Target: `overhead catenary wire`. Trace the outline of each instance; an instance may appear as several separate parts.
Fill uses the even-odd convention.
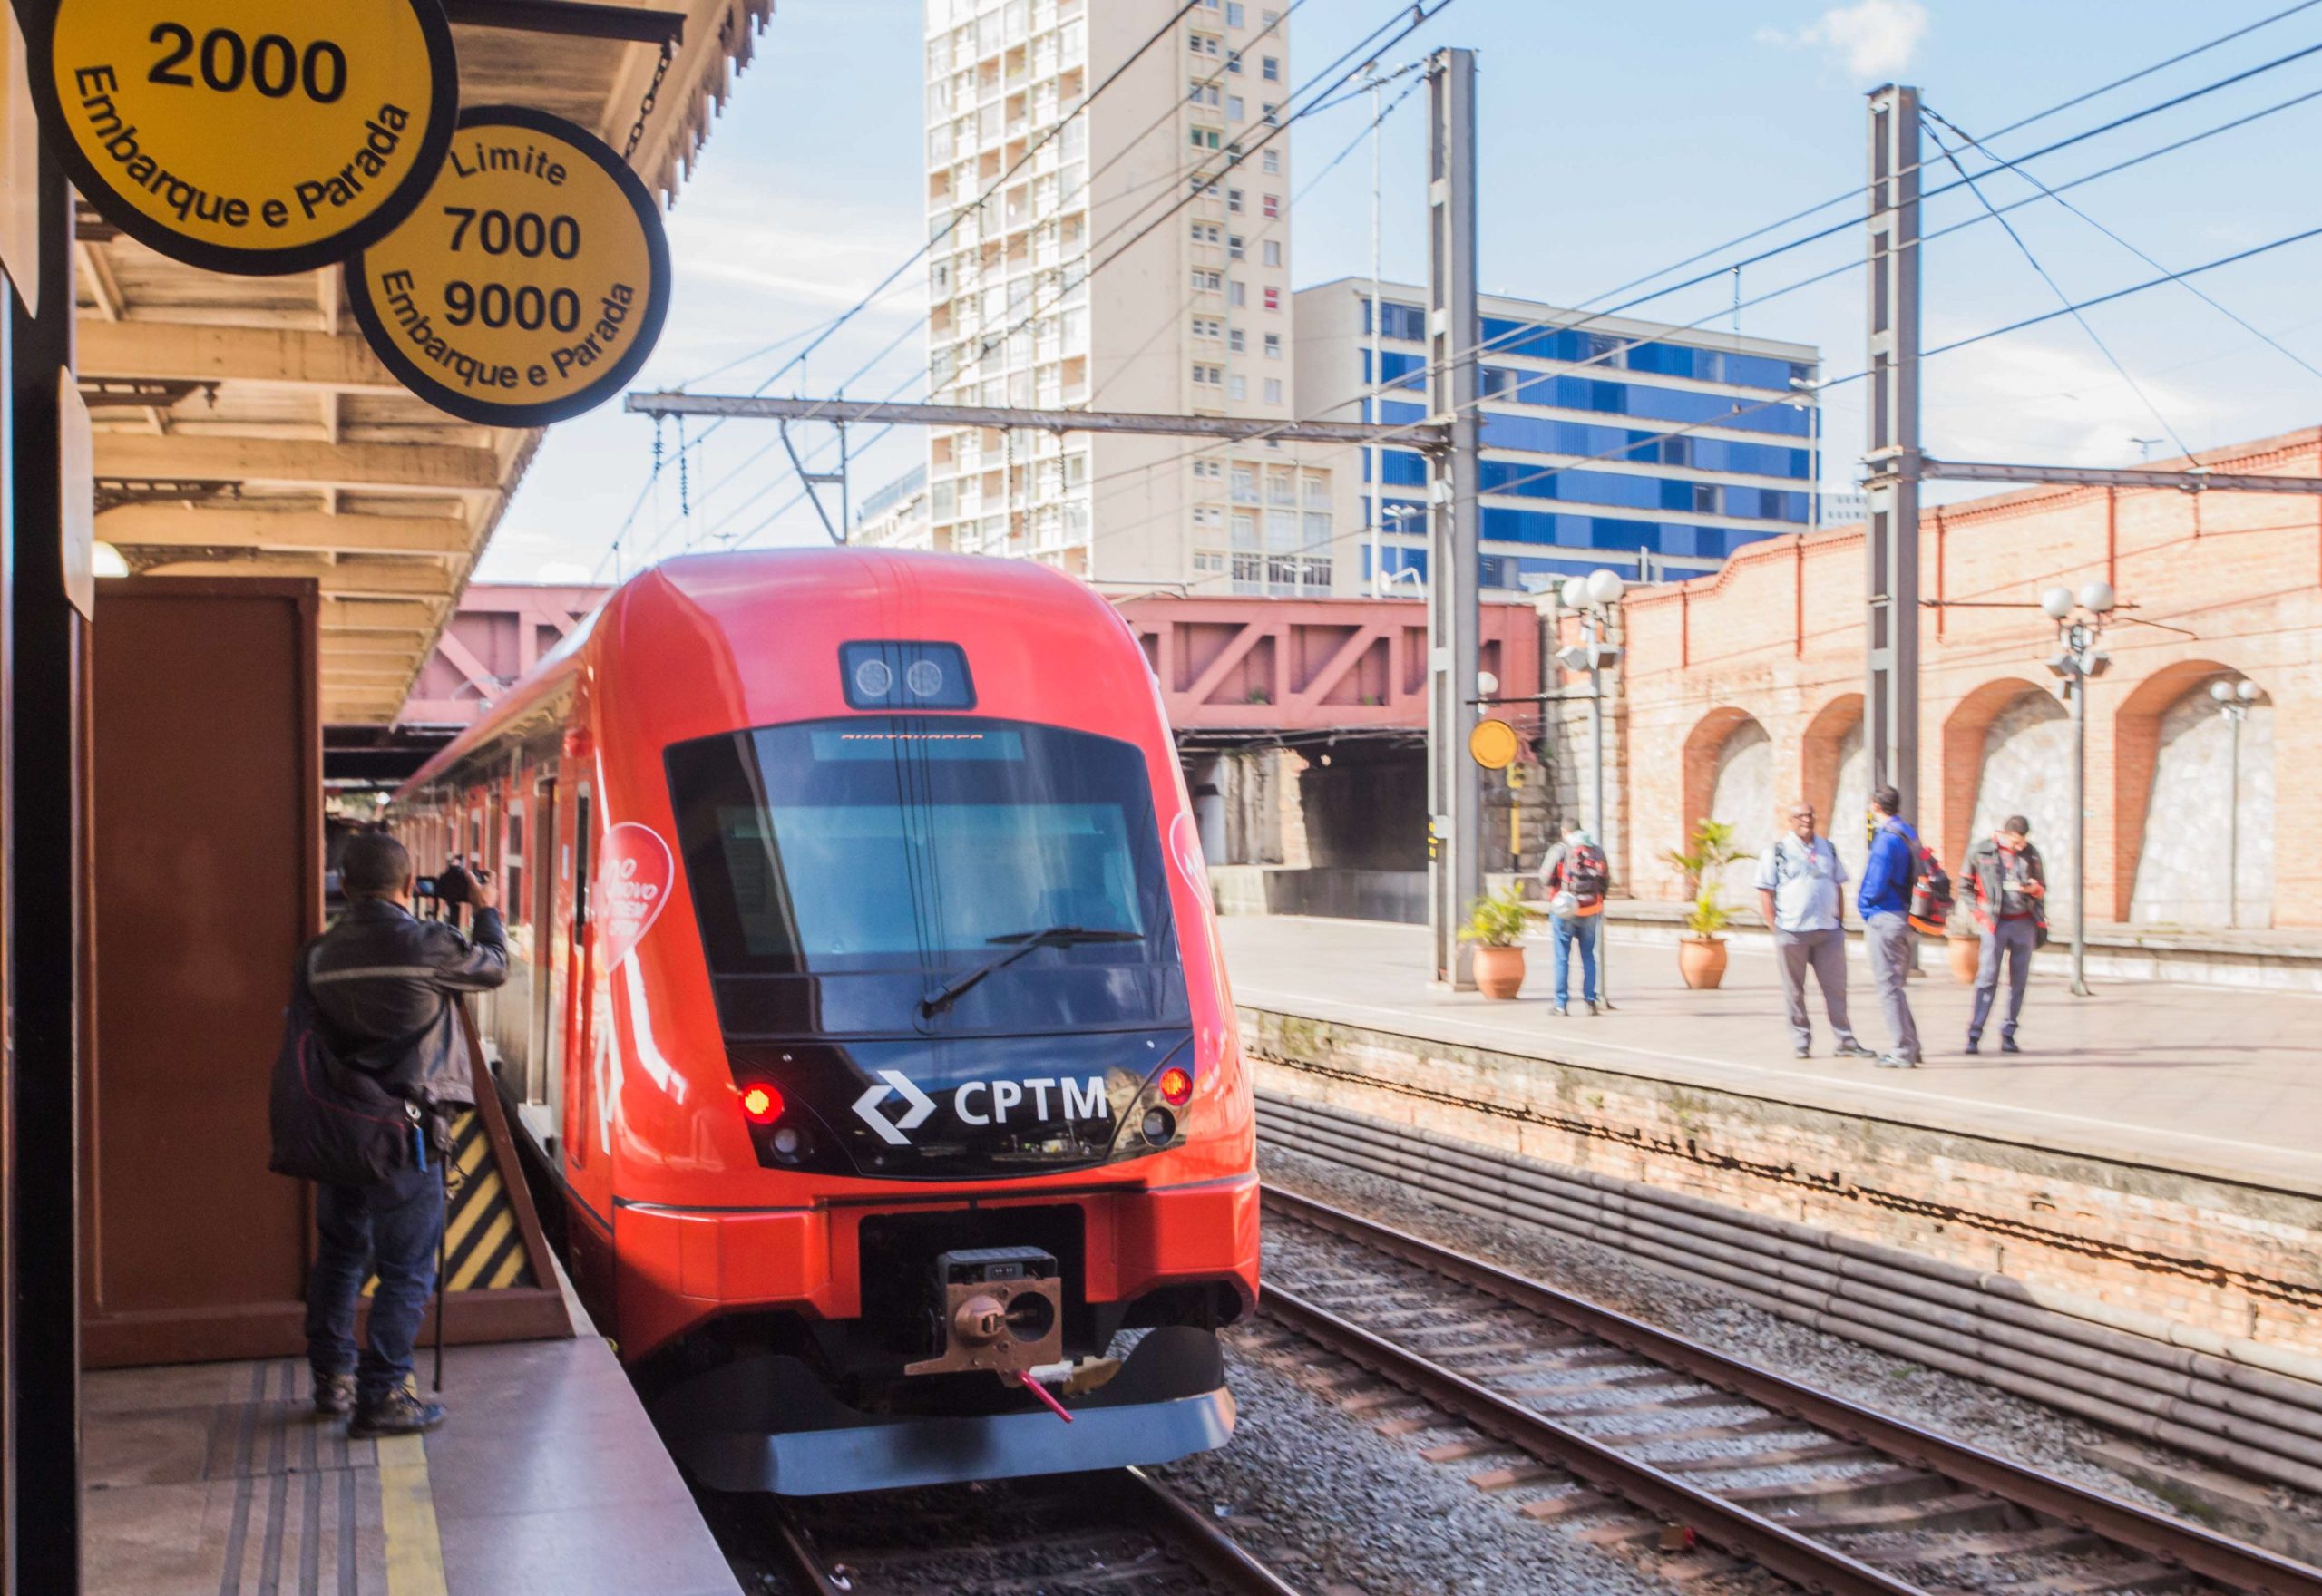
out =
[[[1923,102],[1922,113],[1945,127],[1995,163],[1995,169],[2008,170],[2038,190],[2041,196],[2052,200],[2155,269],[2167,270],[2161,262],[2084,210],[2063,199],[2060,189],[2052,187],[2012,160],[1993,153],[1984,142]],[[2313,375],[2322,378],[2322,367],[2316,366],[2194,284],[2181,282],[2186,290],[2249,333]],[[2298,98],[2301,100],[2322,96],[2322,88]]]
[[[2177,429],[2082,312],[2072,306],[2071,297],[2038,258],[2015,226],[1993,205],[1930,122],[1923,129],[1994,221],[1997,222],[2036,275],[2040,277],[2102,356],[2176,446],[2181,456],[2193,453]]]
[[[2048,106],[1995,130],[1986,137],[1998,139],[2312,8],[2322,0],[2298,0],[2298,4],[2203,42],[2151,64]],[[1708,248],[1665,267],[1577,301],[1576,308],[1585,308],[1637,287],[1842,204],[1859,200],[1864,190],[1857,184],[1825,200]]]

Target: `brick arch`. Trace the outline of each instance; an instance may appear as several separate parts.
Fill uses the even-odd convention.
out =
[[[1974,813],[1982,781],[1985,739],[1992,722],[2024,694],[2045,692],[2041,684],[2021,676],[2004,676],[1982,684],[1962,697],[1946,718],[1943,728],[1940,808],[1934,815],[1906,817],[1925,831],[1939,828],[1940,857],[1952,861],[1962,860],[1970,842]]]
[[[1754,715],[1739,706],[1726,706],[1710,711],[1698,721],[1685,740],[1683,757],[1683,807],[1680,819],[1680,834],[1671,844],[1681,849],[1690,847],[1692,828],[1710,813],[1715,793],[1721,754],[1734,734],[1747,725],[1765,730]]]
[[[2187,692],[2212,677],[2240,679],[2243,674],[2229,665],[2209,659],[2177,660],[2154,671],[2122,699],[2112,716],[2113,769],[2110,891],[2103,901],[2112,920],[2128,920],[2157,763],[2161,720]]]
[[[1781,795],[1784,803],[1796,796],[1814,807],[1825,830],[1859,820],[1859,816],[1840,817],[1836,814],[1836,795],[1842,747],[1848,735],[1862,724],[1866,696],[1860,691],[1835,695],[1810,717],[1801,737],[1796,794]]]

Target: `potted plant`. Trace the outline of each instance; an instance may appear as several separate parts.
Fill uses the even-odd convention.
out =
[[[1684,873],[1693,899],[1685,917],[1686,934],[1678,944],[1680,972],[1688,988],[1711,989],[1720,986],[1728,963],[1729,949],[1720,934],[1733,920],[1733,911],[1722,902],[1717,878],[1725,866],[1754,856],[1733,846],[1733,829],[1730,824],[1705,818],[1695,823],[1691,852],[1669,850],[1662,857]]]
[[[1946,929],[1949,963],[1956,980],[1964,985],[1973,985],[1980,969],[1981,938],[1971,919],[1963,918],[1950,920]]]
[[[1530,923],[1530,910],[1522,898],[1520,884],[1512,881],[1499,892],[1473,902],[1468,925],[1459,931],[1459,939],[1475,943],[1474,972],[1478,989],[1488,999],[1512,999],[1517,995],[1526,975],[1526,958],[1522,943]]]

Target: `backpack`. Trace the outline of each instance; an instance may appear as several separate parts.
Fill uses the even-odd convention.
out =
[[[310,945],[302,951],[272,1075],[269,1107],[272,1173],[332,1185],[363,1187],[379,1184],[415,1163],[424,1167],[424,1116],[420,1105],[389,1091],[377,1075],[356,1061],[341,1057],[330,1046],[306,978]]]
[[[1582,905],[1603,900],[1609,884],[1609,867],[1604,852],[1595,843],[1582,843],[1570,849],[1563,863],[1564,885]]]
[[[1914,860],[1915,877],[1907,910],[1909,924],[1925,935],[1942,935],[1956,901],[1954,884],[1932,848],[1921,845]]]

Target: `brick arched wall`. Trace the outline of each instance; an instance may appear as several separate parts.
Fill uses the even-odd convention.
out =
[[[2156,765],[2161,719],[2186,691],[2209,677],[2240,676],[2232,667],[2206,658],[2174,661],[2153,672],[2122,698],[2112,717],[2113,741],[2112,833],[2103,853],[2111,867],[2110,890],[2091,899],[2092,910],[2102,909],[2112,920],[2125,920],[2129,918]]]
[[[1683,760],[1683,808],[1679,820],[1679,834],[1670,839],[1666,845],[1683,850],[1690,847],[1692,829],[1702,818],[1710,814],[1716,790],[1721,754],[1733,734],[1744,725],[1761,725],[1755,717],[1744,709],[1728,706],[1711,710],[1697,721],[1684,742]]]
[[[1842,823],[1851,824],[1860,817],[1837,815],[1836,793],[1842,747],[1847,736],[1862,721],[1865,699],[1862,692],[1841,693],[1827,701],[1810,716],[1800,738],[1796,793],[1779,795],[1783,803],[1798,797],[1814,807],[1825,830]]]
[[[1922,793],[1936,799],[1935,812],[1906,819],[1914,822],[1926,840],[1935,842],[1944,861],[1953,864],[1963,858],[1972,839],[1970,832],[1982,778],[1986,735],[1993,721],[2011,704],[2024,694],[2044,691],[2039,684],[2022,676],[2005,676],[1982,683],[1959,699],[1943,723],[1941,781],[1932,786],[1922,782]]]

